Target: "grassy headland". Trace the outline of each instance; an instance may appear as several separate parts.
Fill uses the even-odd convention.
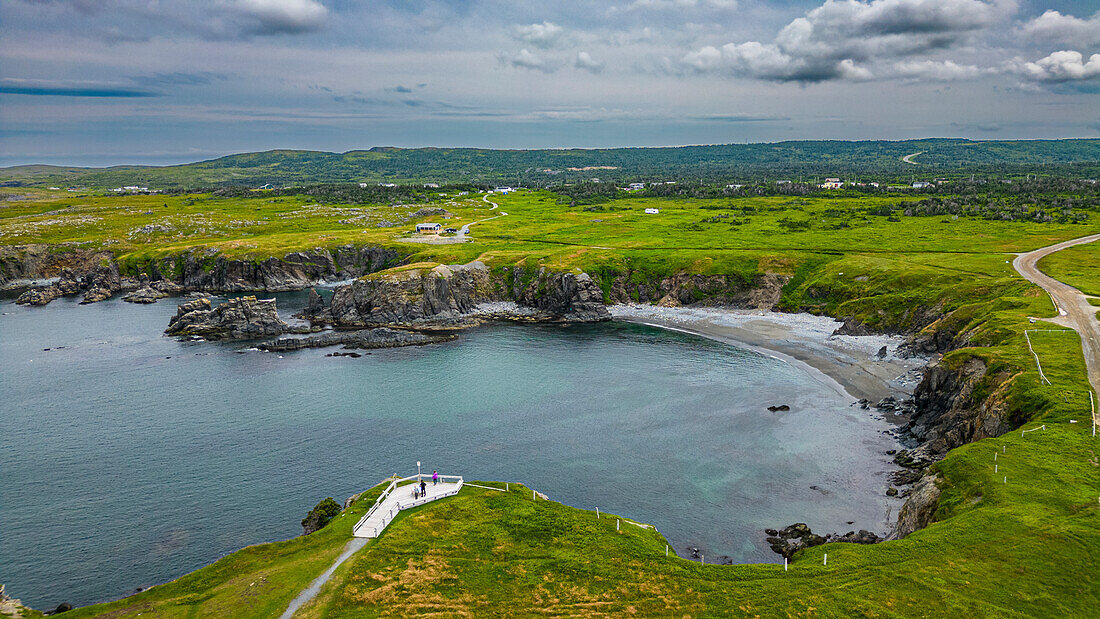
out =
[[[941,363],[954,368],[978,358],[988,369],[973,389],[976,405],[1001,412],[1011,426],[1047,427],[1022,437],[1018,431],[959,447],[934,466],[942,492],[934,523],[902,540],[870,546],[835,544],[805,550],[786,573],[775,565],[709,566],[664,556],[664,541],[657,532],[628,525],[616,533],[613,520],[551,502],[531,502],[530,492],[517,486],[508,494],[468,488],[457,496],[402,514],[381,537],[344,564],[303,616],[351,616],[432,612],[489,614],[578,613],[936,616],[962,615],[1087,616],[1100,604],[1099,576],[1089,567],[1100,548],[1098,444],[1088,435],[1088,390],[1079,341],[1073,332],[1034,334],[1033,344],[1051,384],[1041,384],[1022,334],[1030,316],[1053,316],[1050,299],[1011,270],[1012,254],[1098,231],[1100,215],[1086,207],[1061,223],[1029,212],[1008,218],[923,214],[913,198],[822,194],[806,197],[630,198],[577,207],[546,191],[492,197],[500,206],[494,211],[479,195],[437,196],[413,205],[322,203],[308,196],[100,196],[18,189],[23,198],[0,203],[0,243],[109,250],[131,274],[153,258],[196,252],[257,260],[315,247],[381,245],[399,250],[407,264],[482,260],[491,267],[574,269],[590,272],[611,299],[613,282],[643,283],[680,275],[725,276],[749,283],[768,273],[784,276],[779,308],[855,317],[880,329],[911,332],[925,325],[959,339]],[[350,525],[374,498],[369,494],[348,513],[309,537],[244,549],[190,575],[125,600],[78,610],[76,615],[267,616],[278,612],[336,557],[350,536]],[[469,244],[428,244],[411,242],[412,213],[437,206],[448,210],[452,226],[508,213],[474,226]],[[1085,291],[1096,256],[1094,246],[1082,246],[1070,264]]]

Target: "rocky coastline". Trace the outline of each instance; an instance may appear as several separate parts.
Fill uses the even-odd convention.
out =
[[[267,340],[258,347],[275,352],[338,345],[348,349],[416,345],[445,341],[454,331],[497,319],[531,322],[598,322],[612,319],[607,302],[650,303],[665,307],[691,306],[703,298],[712,306],[774,310],[786,278],[767,272],[750,281],[732,276],[676,275],[640,283],[628,272],[615,274],[600,284],[586,273],[510,266],[491,268],[477,261],[462,265],[402,265],[403,257],[394,250],[374,246],[321,248],[260,260],[228,258],[211,251],[192,251],[121,266],[110,252],[36,245],[0,248],[0,289],[23,290],[16,303],[41,306],[63,296],[82,295],[81,303],[94,303],[124,292],[126,302],[147,303],[189,292],[275,292],[306,289],[324,282],[351,280],[336,287],[329,303],[314,291],[302,318],[310,322],[309,328],[291,326],[279,318],[274,303],[244,296],[215,306],[207,299],[189,300],[180,306],[167,331],[171,335],[209,339]],[[894,455],[899,469],[890,481],[907,500],[888,539],[898,539],[933,520],[938,496],[937,477],[929,472],[931,465],[956,446],[1007,431],[1012,424],[1002,404],[984,394],[1008,380],[1008,376],[991,376],[983,361],[973,357],[961,364],[943,363],[942,354],[969,344],[948,316],[927,315],[921,330],[908,335],[898,354],[919,354],[932,358],[912,391],[912,400],[882,398],[874,405],[880,413],[903,422],[898,437],[913,447]],[[833,334],[850,337],[867,337],[876,331],[849,318]],[[868,535],[856,534],[821,536],[826,540],[867,542]]]

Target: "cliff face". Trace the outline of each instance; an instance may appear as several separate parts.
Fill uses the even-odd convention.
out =
[[[278,292],[303,289],[324,280],[349,279],[397,265],[402,257],[395,251],[373,246],[358,247],[347,245],[332,250],[322,249],[290,253],[280,258],[268,258],[262,261],[231,259],[221,256],[206,256],[194,253],[166,258],[146,265],[152,280],[169,280],[181,285],[186,290],[233,292],[259,291]]]
[[[557,320],[575,322],[594,322],[611,319],[602,301],[602,293],[589,276],[583,273],[539,271],[537,275],[526,281],[519,274],[519,268],[494,273],[480,261],[463,265],[439,265],[429,269],[414,269],[362,279],[336,289],[328,309],[312,304],[310,319],[330,322],[340,328],[361,328],[387,325],[441,327],[462,326],[472,319],[480,303],[511,301],[530,310],[514,316],[538,320]]]
[[[36,244],[21,246],[0,246],[0,286],[6,286],[19,280],[52,278],[62,276],[62,269],[68,269],[74,273],[82,275],[91,271],[103,264],[113,262],[114,256],[109,252],[95,251],[73,248],[58,249],[47,245]]]
[[[710,304],[741,308],[772,309],[779,303],[783,286],[790,280],[789,276],[769,272],[756,275],[753,279],[747,280],[736,275],[704,275],[681,273],[659,278],[649,278],[635,271],[627,271],[610,275],[609,298],[610,303],[654,303],[665,306],[688,305],[703,302]]]
[[[994,393],[1011,377],[1005,374],[990,376],[986,364],[981,358],[971,357],[957,367],[948,367],[942,362],[930,363],[914,393],[916,411],[902,431],[925,443],[930,451],[936,454],[943,454],[955,447],[984,438],[999,436],[1011,429],[1004,404],[995,396],[982,396],[975,392]]]
[[[268,258],[264,260],[234,259],[194,251],[150,261],[126,265],[125,274],[113,254],[106,252],[93,252],[77,249],[57,249],[42,245],[0,248],[0,287],[21,280],[59,277],[61,281],[51,286],[31,288],[21,303],[43,305],[61,296],[84,292],[84,302],[100,301],[124,290],[132,290],[144,285],[168,292],[195,291],[226,292],[277,292],[303,289],[325,280],[349,279],[400,264],[401,256],[395,251],[379,247],[346,245],[333,249],[319,249],[290,253],[280,258]]]

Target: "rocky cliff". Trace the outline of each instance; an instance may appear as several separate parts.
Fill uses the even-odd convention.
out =
[[[329,308],[319,303],[319,298],[311,297],[309,319],[330,323],[341,329],[384,326],[400,326],[426,328],[455,328],[476,323],[482,315],[477,309],[483,304],[509,300],[532,311],[518,310],[513,317],[542,321],[589,322],[610,320],[610,314],[604,305],[602,292],[587,274],[541,270],[529,278],[519,276],[516,270],[505,268],[495,273],[480,261],[463,265],[443,265],[415,267],[364,278],[336,289]],[[495,317],[508,317],[506,312],[497,311]]]
[[[345,245],[333,249],[319,248],[260,260],[227,258],[216,253],[196,250],[152,260],[128,262],[123,269],[112,253],[66,248],[53,248],[43,245],[0,248],[0,286],[11,286],[20,281],[59,278],[58,283],[31,287],[18,302],[33,305],[43,305],[61,296],[84,293],[83,302],[97,302],[122,291],[142,289],[142,293],[129,299],[138,302],[155,302],[160,296],[156,292],[175,293],[190,291],[229,292],[275,292],[304,289],[319,282],[353,278],[400,264],[401,256],[395,251],[379,247]]]
[[[704,275],[681,273],[666,276],[654,277],[630,269],[607,275],[608,301],[612,303],[653,303],[665,306],[676,306],[703,303],[739,308],[772,309],[776,307],[782,295],[782,288],[790,280],[789,276],[768,272],[758,274],[749,280],[737,275]]]
[[[903,429],[903,433],[924,443],[930,452],[941,455],[951,449],[983,438],[999,436],[1011,429],[1005,403],[994,395],[1012,377],[1005,372],[991,375],[985,361],[978,357],[969,357],[965,361],[949,363],[934,361],[927,366],[922,379],[914,391],[915,412]]]

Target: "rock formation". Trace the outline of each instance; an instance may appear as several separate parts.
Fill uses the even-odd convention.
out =
[[[204,297],[179,305],[176,315],[172,318],[165,332],[170,335],[182,336],[193,335],[215,340],[236,339],[254,339],[279,335],[289,331],[289,326],[278,317],[275,299],[259,300],[252,295],[231,299],[213,308],[209,298]]]

